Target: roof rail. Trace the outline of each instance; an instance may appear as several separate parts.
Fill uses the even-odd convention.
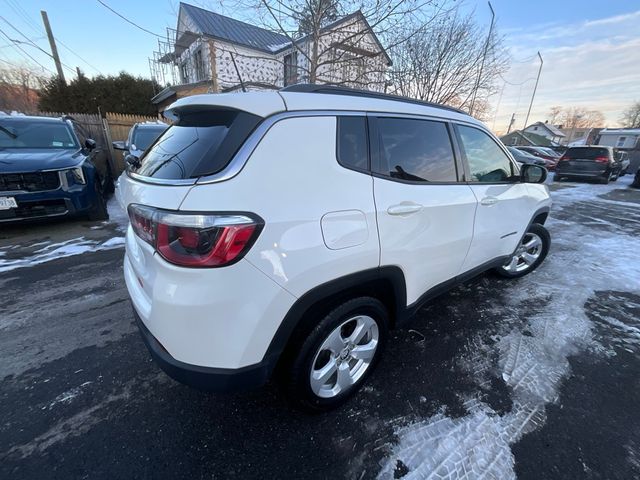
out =
[[[279,89],[283,92],[308,93],[314,93],[363,97],[403,102],[447,110],[466,115],[470,115],[468,113],[456,108],[440,104],[423,101],[397,95],[376,92],[331,85],[307,84],[296,84]]]

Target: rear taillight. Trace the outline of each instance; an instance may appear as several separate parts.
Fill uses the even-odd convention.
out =
[[[263,225],[262,220],[252,214],[203,214],[174,212],[145,206],[132,204],[127,208],[134,232],[144,241],[152,246],[167,262],[186,267],[218,267],[231,264],[241,259],[255,241]]]
[[[599,156],[595,158],[594,157],[595,162],[602,163],[608,163],[609,161],[609,157],[607,156]]]
[[[570,159],[571,158],[564,156],[566,155],[562,155],[559,159],[558,161],[560,162],[561,161],[569,161]]]

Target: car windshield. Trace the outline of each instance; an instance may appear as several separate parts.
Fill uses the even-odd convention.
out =
[[[22,119],[18,120],[6,119],[0,119],[0,148],[19,148],[28,149],[32,148],[53,149],[75,149],[79,148],[75,138],[70,129],[65,123],[45,120],[28,120]]]
[[[581,148],[571,148],[567,150],[564,155],[567,158],[594,160],[597,157],[608,156],[608,150],[604,148],[596,148],[585,147]]]
[[[132,140],[132,144],[136,146],[134,147],[139,150],[144,150],[148,149],[151,144],[166,130],[168,126],[164,125],[157,125],[159,126],[141,127],[137,128],[134,132]]]

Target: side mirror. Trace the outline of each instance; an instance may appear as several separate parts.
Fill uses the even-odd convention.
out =
[[[114,149],[119,150],[124,150],[128,149],[126,147],[125,141],[113,141],[112,144]]]
[[[547,169],[541,166],[533,164],[525,164],[521,166],[521,181],[525,183],[537,183],[541,184],[545,182],[548,174]]]
[[[89,138],[85,140],[85,147],[90,151],[94,150],[97,146],[95,140]]]
[[[126,164],[132,168],[139,168],[140,166],[140,161],[138,157],[134,155],[130,154],[129,154],[125,156],[125,160]]]

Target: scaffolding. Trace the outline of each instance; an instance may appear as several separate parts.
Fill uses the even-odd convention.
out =
[[[157,48],[148,59],[151,78],[154,80],[162,87],[181,84],[184,78],[195,78],[196,74],[194,62],[189,61],[182,64],[179,63],[180,56],[195,42],[199,40],[202,44],[202,35],[187,31],[181,32],[173,28],[166,27],[166,37],[162,38],[158,38]]]

